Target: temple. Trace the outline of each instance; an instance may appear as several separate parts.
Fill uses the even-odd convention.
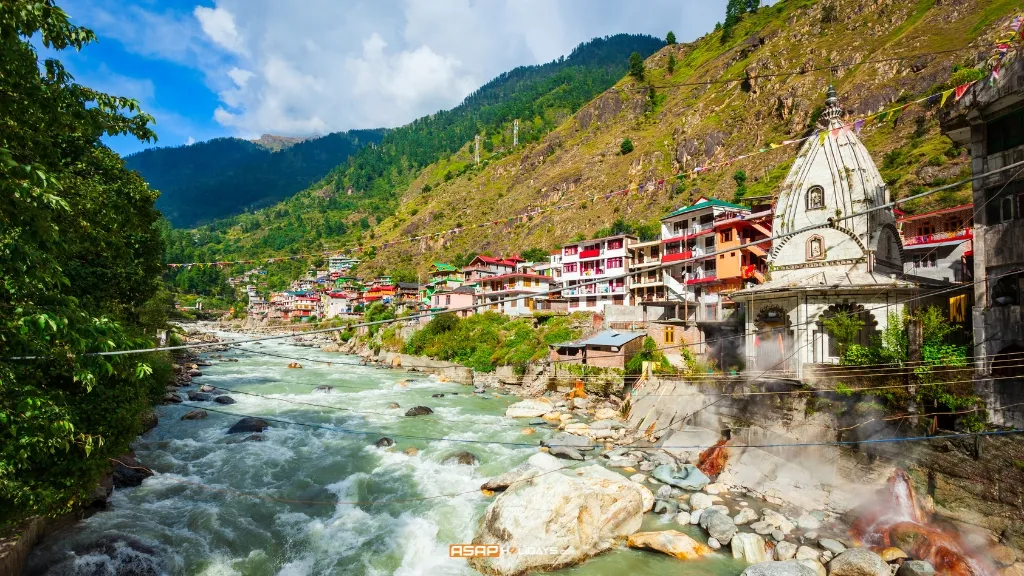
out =
[[[904,275],[904,251],[893,210],[889,206],[864,214],[870,209],[886,205],[890,201],[887,186],[857,134],[859,126],[845,126],[835,90],[830,86],[817,131],[802,147],[778,195],[773,212],[773,239],[768,258],[769,272],[766,282],[733,293],[732,299],[746,306],[746,369],[803,376],[803,365],[835,363],[840,359],[837,344],[824,327],[823,320],[840,312],[859,316],[865,324],[855,343],[867,345],[873,335],[884,329],[891,314],[903,314],[906,300],[915,296],[922,280],[931,285],[940,282]]]

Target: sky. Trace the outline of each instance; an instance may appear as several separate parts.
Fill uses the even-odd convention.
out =
[[[725,0],[496,0],[57,0],[76,24],[92,29],[100,40],[78,53],[67,51],[56,54],[80,83],[116,95],[136,98],[156,120],[157,146],[178,146],[222,136],[256,138],[263,134],[306,136],[359,128],[394,127],[459,103],[465,96],[494,77],[517,66],[544,63],[568,54],[574,46],[591,38],[618,33],[646,33],[662,38],[671,29],[682,43],[707,33],[724,17]],[[123,155],[153,146],[124,137],[108,139],[108,144]]]

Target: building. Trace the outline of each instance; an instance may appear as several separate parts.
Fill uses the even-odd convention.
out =
[[[549,299],[548,293],[554,282],[552,278],[537,274],[521,272],[516,272],[487,278],[481,281],[477,301],[483,311],[489,310],[502,313],[511,316],[529,316],[539,309],[548,309],[546,303]],[[515,300],[507,301],[502,300],[531,294],[539,294],[535,296],[529,296]]]
[[[461,282],[462,279],[460,278],[461,272],[458,267],[450,264],[438,262],[433,262],[428,271],[428,276],[431,281],[453,278],[457,279]]]
[[[1024,168],[1015,168],[974,180],[972,184],[975,225],[973,231],[973,277],[980,281],[973,285],[973,319],[976,390],[987,402],[991,423],[1017,427],[1024,426],[1024,411],[1018,403],[1024,402],[1024,371],[1019,367],[1024,349],[1024,272]],[[1024,95],[1024,61],[1018,58],[1004,67],[998,81],[974,83],[941,121],[943,131],[956,143],[966,147],[972,160],[973,174],[978,175],[1024,162],[1024,109],[1020,106]]]
[[[358,259],[340,255],[328,257],[328,267],[331,272],[345,272],[351,269],[360,262]]]
[[[552,278],[556,284],[560,284],[562,277],[562,249],[551,251],[547,262],[535,262],[531,267],[534,272]]]
[[[973,203],[914,215],[901,215],[896,224],[900,231],[906,257],[904,264],[904,273],[950,282],[970,282],[973,276]]]
[[[851,217],[868,207],[885,205],[890,201],[888,188],[855,131],[843,126],[841,110],[834,89],[830,87],[818,127],[822,136],[806,140],[781,188],[773,215],[772,230],[782,232],[816,228],[772,240],[768,261],[771,270],[765,282],[733,293],[731,297],[746,304],[745,354],[747,368],[803,374],[804,364],[839,362],[836,342],[824,327],[823,320],[839,313],[857,315],[865,322],[856,342],[868,346],[871,336],[885,329],[890,314],[903,314],[906,300],[916,297],[920,279],[909,280],[904,277],[904,252],[894,212],[889,208]],[[934,280],[935,285],[949,285]]]
[[[469,286],[461,286],[454,288],[445,288],[437,291],[431,296],[430,307],[430,312],[439,312],[447,310],[455,310],[454,313],[460,317],[468,317],[477,311],[471,308],[476,304],[476,289]],[[424,316],[421,320],[422,324],[428,322],[430,318]]]
[[[630,295],[625,276],[629,271],[630,253],[627,247],[638,239],[631,235],[619,235],[567,244],[562,247],[562,297],[568,301],[568,311],[603,312],[606,304],[621,305],[630,305]]]
[[[560,364],[581,364],[598,368],[624,369],[631,359],[641,350],[645,332],[619,332],[612,330],[606,330],[591,338],[572,342],[549,345],[549,359]]]
[[[505,258],[496,258],[483,255],[478,255],[466,266],[462,267],[461,272],[465,283],[475,283],[487,277],[516,272],[519,265],[526,261],[516,255]]]
[[[324,310],[324,318],[328,319],[336,317],[340,315],[352,313],[353,306],[352,301],[348,295],[342,292],[325,292],[321,297],[322,306]]]
[[[661,265],[661,239],[634,243],[628,247],[631,256],[630,261],[630,270],[633,274],[630,278],[629,287],[634,305],[641,305],[646,302],[666,302],[667,298]]]

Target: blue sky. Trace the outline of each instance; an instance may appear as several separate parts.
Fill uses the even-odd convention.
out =
[[[597,36],[626,32],[663,36],[671,28],[682,42],[709,32],[723,16],[726,0],[648,0],[643,3],[599,0],[57,0],[76,24],[93,29],[100,39],[79,53],[61,52],[58,56],[80,83],[117,95],[134,97],[157,119],[158,146],[177,146],[221,136],[255,138],[261,134],[312,135],[356,128],[393,127],[456,104],[472,91],[500,73],[520,65],[542,63],[568,53],[576,44]],[[152,146],[125,137],[108,140],[116,151],[126,154]]]

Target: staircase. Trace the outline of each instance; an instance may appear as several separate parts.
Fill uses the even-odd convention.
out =
[[[759,231],[769,237],[772,237],[772,231],[761,224],[757,222],[751,222],[750,224],[752,228]]]
[[[758,245],[754,244],[747,247],[747,249],[754,254],[760,257],[767,257],[767,252]]]
[[[688,301],[695,301],[695,297],[693,292],[687,289],[685,285],[677,280],[669,274],[664,274],[664,281],[668,293],[669,300]]]

